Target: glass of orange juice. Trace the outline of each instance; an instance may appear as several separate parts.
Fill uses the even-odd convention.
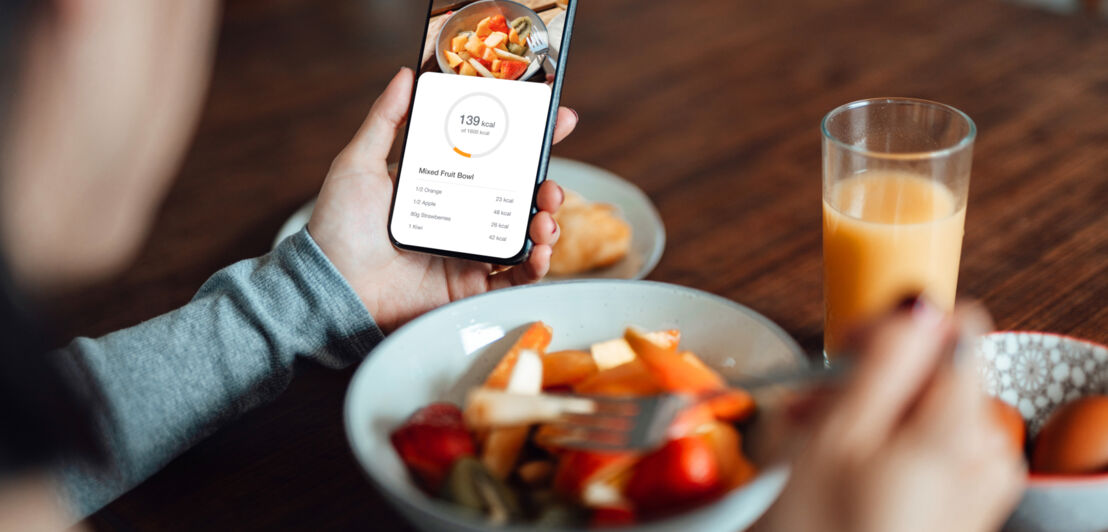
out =
[[[945,104],[910,98],[877,98],[852,102],[832,110],[822,121],[823,151],[823,237],[825,316],[824,352],[828,363],[844,353],[847,332],[881,314],[908,295],[922,294],[932,303],[948,311],[954,306],[976,126],[966,114]]]

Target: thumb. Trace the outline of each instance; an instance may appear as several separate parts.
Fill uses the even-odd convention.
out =
[[[350,143],[344,151],[360,166],[385,161],[395,139],[397,130],[404,120],[408,110],[414,78],[413,70],[403,67],[394,77],[384,91],[378,98],[367,117]]]
[[[946,314],[920,299],[912,309],[901,311],[886,319],[873,333],[847,388],[826,421],[837,428],[837,438],[851,447],[864,450],[881,445],[894,430],[906,411],[912,410],[920,394],[935,373],[953,339],[953,326]]]

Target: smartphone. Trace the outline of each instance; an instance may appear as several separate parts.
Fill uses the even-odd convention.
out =
[[[537,209],[534,201],[539,186],[545,179],[577,2],[527,2],[542,11],[509,0],[431,0],[404,142],[388,224],[390,240],[399,249],[504,265],[521,264],[531,251],[528,226]]]

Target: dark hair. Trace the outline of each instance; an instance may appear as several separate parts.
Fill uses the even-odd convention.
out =
[[[96,432],[94,415],[101,402],[95,389],[82,389],[82,376],[67,373],[58,353],[48,353],[46,337],[28,302],[21,296],[0,252],[0,477],[47,465],[59,459],[80,458],[102,463],[104,451]],[[36,2],[29,0],[0,0],[0,136],[4,133],[5,118],[18,68],[20,44],[36,16]]]
[[[95,415],[102,402],[96,389],[87,387],[87,382],[76,368],[79,361],[70,361],[72,365],[63,363],[60,353],[48,353],[45,335],[16,293],[0,262],[0,406],[0,469],[0,476],[46,466],[61,459],[80,459],[100,464],[105,456],[103,447],[95,429]]]
[[[0,0],[0,141],[3,141],[8,108],[11,102],[15,82],[18,64],[18,52],[21,48],[20,44],[33,21],[35,14],[32,0]],[[5,155],[0,151],[0,159]]]
[[[0,0],[0,75],[0,80],[10,80],[12,71],[15,61],[15,51],[22,39],[24,33],[30,25],[34,16],[34,2],[30,0]]]

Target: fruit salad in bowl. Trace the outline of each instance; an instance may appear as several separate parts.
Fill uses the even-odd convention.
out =
[[[508,80],[520,80],[527,79],[541,68],[545,57],[534,52],[529,44],[529,36],[542,36],[544,41],[547,31],[544,23],[534,11],[520,4],[505,0],[487,0],[471,4],[453,14],[442,27],[436,42],[437,61],[442,72],[469,76]]]
[[[742,391],[721,395],[728,398],[678,417],[659,446],[632,452],[598,452],[561,446],[558,432],[544,423],[504,426],[483,423],[472,401],[479,393],[527,393],[565,397],[580,394],[633,397],[691,386],[718,386],[720,381],[805,368],[811,363],[792,339],[765,317],[732,301],[685,287],[642,281],[583,280],[502,290],[456,302],[422,316],[388,336],[362,363],[348,387],[344,415],[347,436],[358,463],[384,498],[421,530],[580,530],[622,523],[635,532],[687,529],[708,532],[741,530],[751,525],[777,497],[789,473],[766,442],[773,433],[772,403],[755,404]],[[651,344],[664,355],[642,353]]]
[[[741,426],[756,410],[752,397],[741,390],[727,389],[723,378],[691,352],[679,350],[680,330],[646,332],[628,327],[623,336],[590,345],[584,350],[548,351],[554,331],[543,322],[533,322],[526,329],[479,386],[470,390],[465,406],[440,401],[421,408],[390,434],[393,445],[416,482],[431,495],[446,500],[496,525],[511,522],[595,526],[628,525],[677,513],[712,501],[754,479],[758,470],[742,452]],[[559,432],[570,430],[559,424],[534,422],[494,426],[487,419],[496,399],[544,394],[549,398],[566,391],[581,396],[638,397],[669,393],[713,393],[715,398],[685,411],[674,420],[660,446],[650,449],[589,450],[562,446]],[[509,395],[486,394],[492,390],[508,390]]]

